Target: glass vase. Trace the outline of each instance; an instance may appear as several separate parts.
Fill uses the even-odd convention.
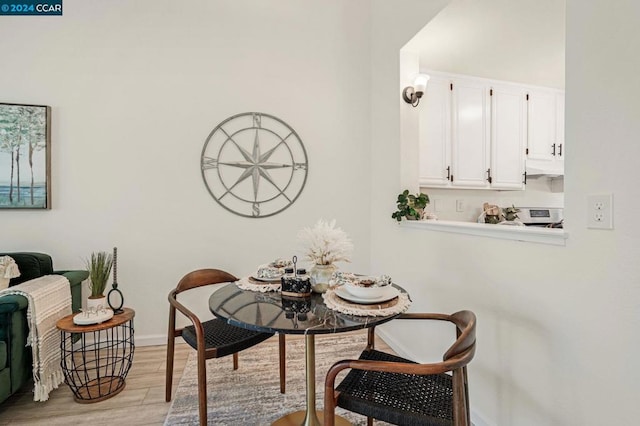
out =
[[[338,269],[336,265],[330,264],[326,265],[316,264],[309,269],[309,274],[311,281],[312,290],[317,293],[325,293],[329,286],[329,281],[335,271],[336,272]]]

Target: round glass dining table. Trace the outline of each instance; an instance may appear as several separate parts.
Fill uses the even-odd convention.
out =
[[[386,316],[357,316],[341,313],[327,307],[321,294],[314,293],[309,297],[289,297],[281,295],[280,292],[268,292],[264,293],[241,289],[232,282],[218,289],[210,296],[209,305],[212,313],[232,325],[256,331],[289,334],[305,335],[306,409],[289,414],[277,420],[272,424],[280,426],[289,425],[320,426],[323,413],[316,411],[315,356],[315,334],[323,334],[338,333],[367,328],[387,322],[395,318],[398,314]],[[350,425],[346,419],[336,416],[336,425]],[[405,292],[401,287],[393,285],[399,290]]]

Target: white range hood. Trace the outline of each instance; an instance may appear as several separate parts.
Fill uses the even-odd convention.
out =
[[[562,163],[555,161],[545,161],[527,160],[526,167],[527,178],[548,177],[559,177],[564,176],[564,166]]]

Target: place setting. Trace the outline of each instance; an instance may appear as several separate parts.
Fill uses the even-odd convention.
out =
[[[386,275],[376,276],[359,275],[345,272],[336,272],[330,282],[330,288],[323,294],[325,305],[331,309],[343,313],[362,316],[385,316],[404,312],[409,306],[411,302],[407,294],[395,287],[390,276]]]
[[[287,268],[293,267],[293,262],[290,260],[279,258],[271,262],[258,266],[255,272],[248,276],[236,281],[236,285],[240,288],[246,290],[260,292],[270,292],[279,291],[281,287],[281,279],[284,275]]]

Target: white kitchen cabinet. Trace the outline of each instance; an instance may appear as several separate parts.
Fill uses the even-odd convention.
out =
[[[556,159],[561,161],[563,167],[566,147],[565,142],[565,97],[564,91],[558,91],[555,96],[556,104],[556,142],[559,145],[558,152]]]
[[[533,88],[528,91],[528,127],[527,160],[533,160],[538,167],[558,170],[563,168],[565,150],[564,133],[564,92],[559,90]]]
[[[489,99],[489,88],[486,82],[478,80],[457,78],[453,80],[452,99],[452,116],[451,187],[484,188],[489,187],[489,146],[490,142]]]
[[[526,91],[522,86],[493,84],[491,91],[491,163],[490,172],[492,189],[504,189],[519,190],[524,189],[525,156],[527,115],[526,102]]]
[[[428,83],[427,88],[419,105],[419,132],[420,148],[419,153],[420,169],[419,181],[421,185],[426,186],[445,187],[450,185],[451,167],[451,79],[432,76]]]
[[[475,80],[432,75],[420,104],[419,138],[420,142],[420,172],[419,179],[420,185],[426,187],[481,188],[488,187],[487,174],[489,159],[489,104],[488,100],[489,88],[485,83]]]
[[[485,79],[444,74],[430,73],[431,77],[419,107],[420,171],[419,182],[422,187],[481,189],[503,189],[520,190],[524,188],[523,180],[526,131],[526,115],[525,92],[521,86],[501,84]]]

